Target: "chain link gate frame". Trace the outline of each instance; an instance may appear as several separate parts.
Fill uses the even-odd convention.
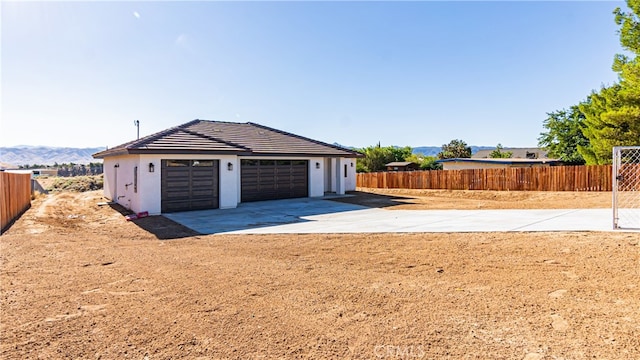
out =
[[[613,147],[612,185],[613,229],[640,229],[640,146],[631,146],[627,147]]]

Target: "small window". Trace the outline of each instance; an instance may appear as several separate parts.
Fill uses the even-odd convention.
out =
[[[305,160],[294,160],[293,162],[292,160],[292,165],[296,166],[305,165],[307,164],[307,161]]]
[[[133,183],[134,189],[134,193],[137,193],[138,183],[138,166],[135,166],[134,168],[134,172],[133,177],[134,175]]]
[[[192,164],[193,167],[213,167],[214,165],[214,164],[213,160],[194,160]]]
[[[273,166],[275,165],[275,161],[273,160],[260,160],[260,165],[263,166]]]
[[[344,177],[346,178],[348,177],[347,172],[347,168],[348,170],[346,163],[344,166]]]
[[[258,164],[258,160],[242,159],[241,162],[241,166],[257,166]]]
[[[167,160],[166,165],[168,167],[189,167],[190,165],[190,161],[188,160]]]
[[[278,166],[289,166],[291,165],[291,161],[289,160],[280,160],[276,161],[276,163]]]

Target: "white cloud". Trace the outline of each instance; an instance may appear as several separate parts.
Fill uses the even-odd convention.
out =
[[[140,14],[136,11],[134,11],[133,13],[133,17],[134,16],[138,19],[140,19]]]

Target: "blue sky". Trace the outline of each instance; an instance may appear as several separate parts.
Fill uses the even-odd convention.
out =
[[[136,138],[133,121],[138,118],[142,136],[195,119],[254,122],[331,143],[362,147],[375,144],[408,146],[440,145],[459,138],[471,145],[535,146],[547,112],[568,107],[586,98],[592,89],[617,81],[611,66],[614,54],[620,51],[612,10],[624,2],[144,2],[1,2],[1,99],[0,146],[29,145],[84,147],[114,146]]]

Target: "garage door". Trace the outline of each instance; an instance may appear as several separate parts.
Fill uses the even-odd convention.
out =
[[[162,213],[193,210],[211,209],[219,207],[219,160],[162,160],[161,195],[161,209]]]
[[[308,161],[304,160],[253,160],[245,159],[241,161],[241,202],[304,197],[308,197]]]

